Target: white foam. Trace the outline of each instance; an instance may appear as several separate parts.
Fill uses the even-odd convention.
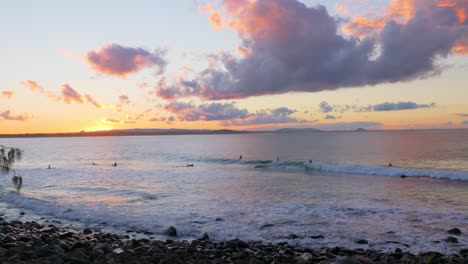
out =
[[[407,176],[420,177],[428,177],[442,179],[458,180],[463,181],[468,181],[468,172],[462,171],[438,170],[426,170],[406,168],[396,167],[371,166],[367,165],[351,164],[325,163],[323,162],[314,162],[310,163],[304,163],[306,169],[311,169],[329,172],[335,172],[355,174],[376,175],[382,176],[386,176],[399,177],[403,175]]]

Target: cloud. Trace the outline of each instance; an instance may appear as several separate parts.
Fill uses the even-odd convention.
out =
[[[458,114],[454,114],[461,117],[468,117],[468,113],[456,113]]]
[[[155,117],[150,119],[147,121],[154,122],[164,122],[168,119],[165,117]]]
[[[383,123],[377,122],[363,122],[360,121],[356,122],[344,122],[329,124],[322,124],[315,127],[324,130],[355,130],[359,128],[369,129],[370,128],[377,128],[384,125]]]
[[[320,5],[308,7],[296,0],[281,0],[277,1],[263,0],[220,0],[221,6],[218,11],[214,7],[205,8],[213,25],[217,28],[228,28],[234,30],[241,40],[241,47],[248,54],[239,58],[226,52],[212,55],[213,63],[186,83],[177,83],[169,84],[158,90],[158,95],[164,98],[185,97],[198,97],[210,100],[239,98],[293,92],[313,92],[350,87],[407,81],[423,78],[440,73],[443,69],[438,62],[438,58],[449,56],[455,44],[468,34],[468,28],[459,22],[455,9],[451,7],[440,7],[437,0],[393,0],[391,16],[382,18],[382,22],[372,33],[361,39],[357,36],[343,36],[338,28],[340,20],[329,15],[325,7]],[[400,7],[397,2],[403,2],[411,5],[411,11]],[[452,0],[461,5],[463,0]]]
[[[84,97],[86,98],[87,102],[91,103],[93,105],[97,108],[101,108],[103,106],[95,100],[91,95],[87,94],[85,94]]]
[[[102,105],[95,100],[91,95],[87,94],[82,95],[73,88],[68,84],[63,84],[61,88],[61,94],[59,95],[51,91],[45,89],[35,81],[31,80],[27,80],[25,81],[21,81],[21,85],[28,88],[33,92],[41,94],[46,96],[51,99],[57,101],[61,101],[70,104],[73,102],[81,104],[84,103],[83,96],[87,102],[91,104],[97,108],[102,108]]]
[[[176,114],[178,119],[181,121],[200,121],[198,120],[209,121],[224,120],[240,118],[241,119],[248,117],[248,111],[245,109],[239,109],[234,106],[234,103],[216,103],[202,104],[197,106],[191,103],[177,102],[171,102],[164,106],[164,109],[169,112]]]
[[[326,114],[325,119],[329,120],[333,120],[341,118],[341,116],[337,116],[339,117],[332,115],[327,115]]]
[[[122,123],[122,121],[117,119],[108,118],[103,122],[115,124],[116,123]]]
[[[239,126],[258,125],[275,124],[298,123],[304,123],[308,121],[299,119],[290,116],[297,111],[284,107],[273,109],[259,110],[255,113],[251,114],[245,119],[229,120],[223,123],[223,125],[228,126]]]
[[[105,44],[99,51],[89,51],[86,56],[87,63],[96,71],[101,73],[123,77],[139,71],[145,68],[151,68],[156,67],[158,71],[158,75],[162,73],[167,63],[164,57],[166,52],[165,50],[157,50],[153,53],[141,48],[136,48],[126,47],[116,44]]]
[[[25,80],[20,82],[22,86],[23,86],[29,89],[33,92],[44,92],[44,88],[43,88],[36,82],[32,80]]]
[[[462,122],[461,125],[468,125],[468,120],[466,120]]]
[[[334,107],[327,103],[328,102],[322,101],[319,105],[321,112],[325,113],[329,113],[329,112],[333,111],[333,109]]]
[[[337,112],[341,113],[349,111],[358,112],[370,112],[375,111],[373,112],[391,111],[410,110],[422,108],[432,108],[436,107],[436,103],[424,104],[419,104],[410,101],[406,102],[398,102],[394,103],[390,102],[386,102],[379,104],[365,106],[351,105],[331,105],[324,101],[319,104],[320,110],[322,113]]]
[[[427,104],[418,104],[414,102],[402,102],[394,103],[386,102],[384,103],[375,105],[372,107],[373,111],[391,111],[408,110],[422,108],[433,108],[437,105],[435,103]]]
[[[126,95],[123,95],[119,96],[119,103],[122,104],[129,104],[130,102],[129,97]]]
[[[81,104],[83,103],[82,96],[77,92],[70,86],[68,84],[64,84],[63,83],[61,92],[63,100],[63,101],[68,104],[75,102]]]
[[[10,110],[3,111],[5,112],[0,113],[0,117],[4,119],[4,120],[15,121],[25,121],[29,119],[30,119],[29,115],[25,114],[19,115],[13,115]]]
[[[3,97],[7,99],[10,99],[14,97],[15,93],[14,91],[5,91],[7,90],[3,91],[0,94]]]

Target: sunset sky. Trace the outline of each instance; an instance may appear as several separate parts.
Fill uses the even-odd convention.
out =
[[[468,0],[302,0],[262,0],[92,1],[32,1],[3,1],[0,5],[0,134],[66,132],[139,128],[168,128],[260,130],[287,127],[313,127],[326,130],[363,128],[378,129],[468,128]]]

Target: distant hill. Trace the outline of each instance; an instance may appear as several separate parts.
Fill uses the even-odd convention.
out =
[[[314,132],[318,132],[322,130],[315,128],[283,128],[281,129],[276,130],[273,132],[286,133],[299,133]]]

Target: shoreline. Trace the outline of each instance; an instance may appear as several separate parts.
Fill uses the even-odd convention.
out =
[[[0,217],[0,263],[468,263],[468,247],[461,248],[457,254],[444,254],[437,252],[425,252],[414,254],[398,248],[392,252],[387,252],[371,249],[349,249],[342,247],[323,247],[319,249],[313,249],[289,244],[285,242],[274,245],[256,241],[244,241],[237,239],[222,241],[211,241],[207,235],[193,241],[172,239],[162,240],[142,238],[135,239],[127,235],[113,234],[87,228],[80,230],[58,227],[52,224],[40,224],[34,221],[22,222],[18,220],[7,221]]]

